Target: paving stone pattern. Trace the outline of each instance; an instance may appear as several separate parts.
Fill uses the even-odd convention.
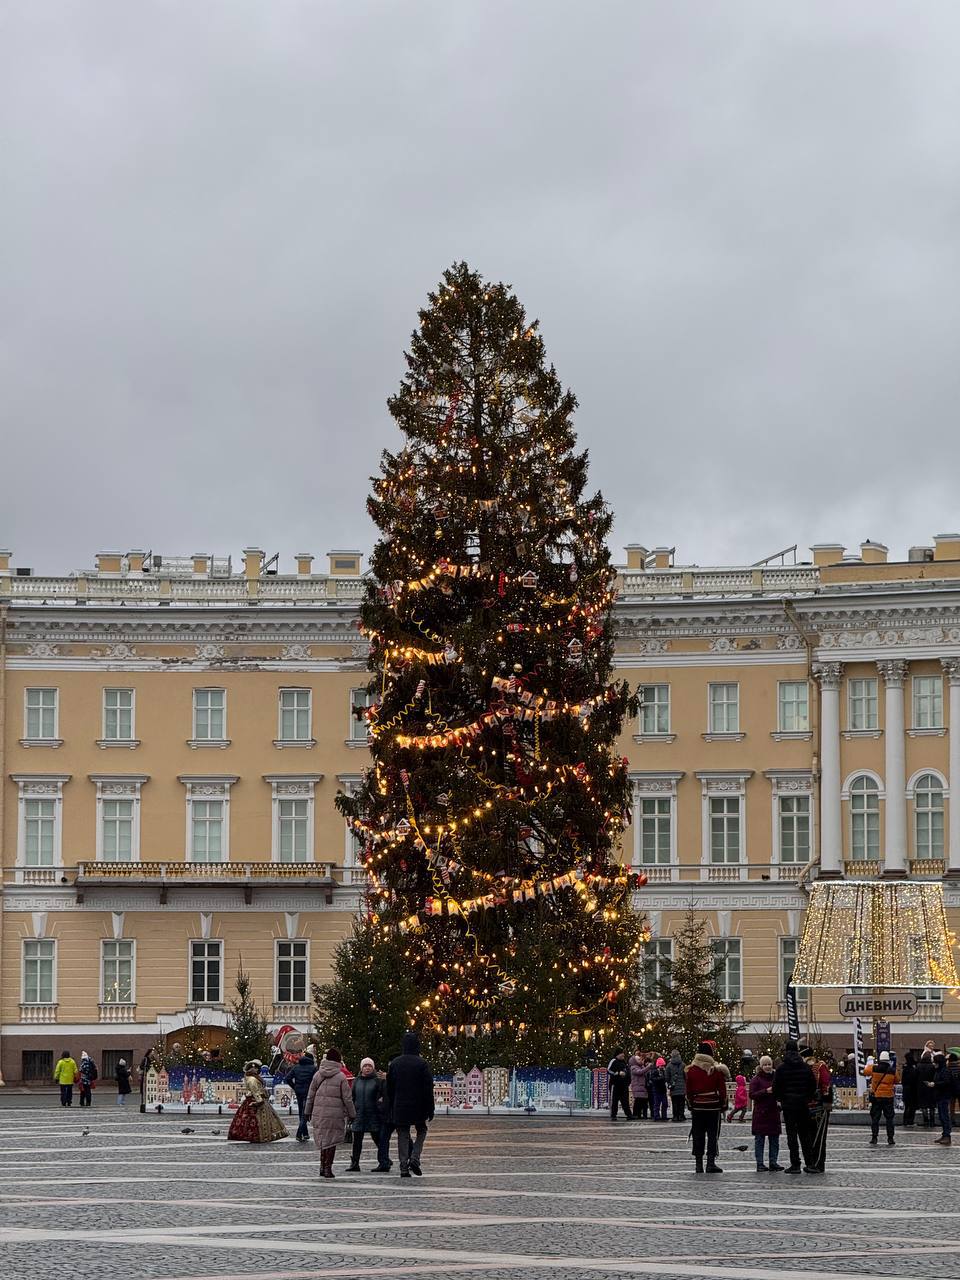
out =
[[[723,1129],[721,1177],[694,1176],[685,1125],[560,1116],[486,1118],[479,1115],[438,1119],[427,1141],[422,1179],[346,1174],[344,1148],[337,1157],[335,1182],[320,1181],[316,1149],[288,1140],[262,1148],[226,1142],[227,1120],[146,1115],[98,1100],[91,1112],[63,1111],[55,1101],[0,1107],[0,1275],[45,1280],[318,1280],[322,1277],[476,1277],[480,1280],[622,1280],[626,1277],[720,1277],[726,1280],[786,1280],[903,1275],[960,1280],[960,1146],[937,1148],[927,1130],[898,1131],[897,1147],[868,1147],[868,1130],[851,1127],[833,1129],[826,1177],[756,1174],[748,1122]]]

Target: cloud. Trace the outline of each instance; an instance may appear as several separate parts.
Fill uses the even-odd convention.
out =
[[[960,235],[960,13],[953,4],[814,0],[802,6],[665,0],[406,3],[210,0],[205,3],[14,1],[6,10],[0,57],[0,128],[5,194],[0,206],[0,364],[5,495],[0,536],[21,562],[51,571],[84,566],[102,546],[147,546],[170,554],[258,545],[283,553],[372,543],[363,501],[381,449],[397,437],[383,403],[396,386],[416,310],[449,261],[463,257],[491,278],[510,280],[543,329],[549,356],[580,399],[578,426],[597,483],[616,510],[615,540],[675,544],[681,561],[749,562],[797,541],[882,539],[896,554],[960,523],[956,494]]]

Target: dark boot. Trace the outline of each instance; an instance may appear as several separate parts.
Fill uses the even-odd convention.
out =
[[[695,1172],[698,1174],[704,1174],[704,1163],[702,1157],[696,1157],[696,1167]]]
[[[707,1164],[706,1169],[706,1174],[722,1174],[723,1170],[715,1162]]]

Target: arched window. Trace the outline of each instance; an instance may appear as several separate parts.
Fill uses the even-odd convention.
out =
[[[872,778],[863,774],[852,781],[849,788],[851,824],[851,855],[853,861],[880,861],[880,804],[878,783]]]
[[[914,784],[915,845],[917,859],[942,859],[944,855],[944,798],[942,782],[935,774],[927,773],[919,777]]]

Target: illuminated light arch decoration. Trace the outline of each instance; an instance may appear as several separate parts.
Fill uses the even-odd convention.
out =
[[[942,884],[930,882],[843,882],[816,882],[812,887],[793,976],[796,987],[957,988],[958,978],[953,949],[956,939],[947,925]]]

